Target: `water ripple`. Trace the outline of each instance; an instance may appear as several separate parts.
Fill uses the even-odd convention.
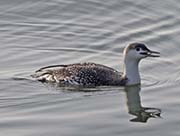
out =
[[[1,121],[0,123],[2,135],[64,135],[118,135],[123,134],[124,136],[131,135],[139,136],[164,135],[179,134],[178,123],[177,118],[180,112],[178,107],[179,103],[180,66],[179,51],[180,53],[179,42],[180,27],[179,14],[180,9],[178,0],[166,1],[151,1],[141,0],[137,1],[129,0],[38,0],[14,0],[12,1],[0,1],[0,39],[1,43],[0,64],[0,113]],[[42,66],[57,64],[64,64],[89,61],[106,65],[122,71],[122,51],[127,44],[134,41],[147,43],[149,48],[156,50],[161,52],[161,57],[157,59],[146,59],[140,65],[140,69],[142,80],[141,92],[138,95],[139,101],[144,105],[150,105],[160,107],[163,112],[163,119],[159,120],[151,119],[146,125],[137,123],[129,123],[129,114],[126,108],[126,101],[125,92],[123,87],[104,87],[89,89],[60,87],[47,84],[45,85],[31,79],[30,76],[34,71]]]

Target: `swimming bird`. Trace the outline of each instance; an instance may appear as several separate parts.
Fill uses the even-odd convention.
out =
[[[91,86],[124,86],[129,85],[140,84],[141,82],[139,71],[139,66],[138,68],[139,63],[143,58],[152,57],[159,57],[160,53],[155,51],[153,51],[147,48],[145,44],[141,43],[132,43],[125,47],[125,48],[123,52],[123,61],[124,65],[123,72],[120,72],[110,67],[104,65],[93,63],[79,63],[64,65],[54,65],[40,68],[40,69],[36,71],[34,75],[31,76],[33,77],[40,81],[45,82],[53,82],[65,85],[70,85]]]

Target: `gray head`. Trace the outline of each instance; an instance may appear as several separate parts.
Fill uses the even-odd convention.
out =
[[[130,59],[139,61],[140,60],[147,57],[159,57],[160,53],[155,51],[153,51],[147,48],[145,44],[141,43],[132,43],[128,45],[124,50],[124,57]]]

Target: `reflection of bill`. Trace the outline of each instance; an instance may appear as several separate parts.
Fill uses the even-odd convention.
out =
[[[155,108],[146,107],[142,107],[141,102],[140,96],[139,94],[141,87],[140,89],[140,85],[135,85],[137,86],[131,86],[125,87],[125,89],[127,100],[127,105],[129,114],[130,114],[135,116],[137,116],[129,121],[136,122],[148,122],[146,121],[150,118],[155,118],[160,117],[161,111],[161,109]]]

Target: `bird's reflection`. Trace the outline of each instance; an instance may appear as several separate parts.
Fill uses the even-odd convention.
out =
[[[161,109],[157,108],[149,107],[143,107],[141,103],[140,93],[141,89],[141,86],[139,85],[136,85],[132,86],[126,86],[124,89],[122,88],[123,91],[125,91],[127,103],[128,113],[136,117],[133,118],[129,120],[132,122],[140,122],[145,123],[147,122],[149,118],[161,118]],[[91,94],[86,94],[83,96],[89,96],[94,95],[94,92],[98,92],[105,91],[109,92],[110,88],[108,87],[95,87],[89,86],[91,87],[73,86],[63,86],[58,84],[54,84],[50,83],[51,84],[45,84],[49,90],[52,90],[52,88],[55,88],[55,90],[59,90],[60,88],[60,91],[64,90],[66,90],[62,92],[78,92],[89,93]],[[111,90],[115,89],[114,90],[118,89],[119,91],[119,87],[117,88],[111,88]]]
[[[129,121],[136,122],[141,122],[145,123],[150,118],[160,118],[161,113],[161,109],[149,107],[143,107],[141,104],[140,94],[139,94],[141,89],[140,85],[135,85],[137,86],[131,86],[125,87],[125,91],[127,100],[128,113],[132,115],[137,116]]]

